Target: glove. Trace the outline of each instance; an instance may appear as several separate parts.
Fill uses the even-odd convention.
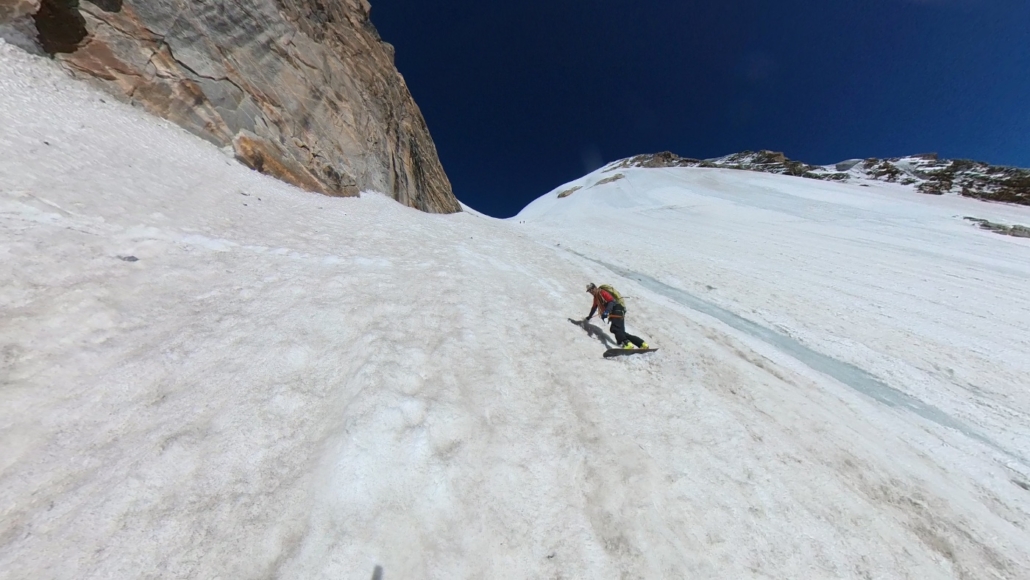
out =
[[[608,315],[607,313],[603,313],[601,316],[601,318],[603,321],[607,321]]]

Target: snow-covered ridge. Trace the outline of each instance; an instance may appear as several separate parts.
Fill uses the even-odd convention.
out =
[[[633,167],[655,168],[668,167],[695,167],[736,169],[850,183],[865,183],[876,181],[899,184],[927,194],[955,194],[984,200],[1030,205],[1030,170],[992,165],[980,161],[940,159],[935,153],[885,159],[872,158],[850,160],[827,166],[811,165],[788,158],[782,153],[763,150],[756,152],[749,151],[706,160],[684,158],[669,152],[640,155],[610,163],[601,171],[611,171]]]

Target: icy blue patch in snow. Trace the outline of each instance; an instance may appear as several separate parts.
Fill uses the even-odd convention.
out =
[[[841,361],[813,350],[787,335],[772,330],[648,276],[583,256],[609,269],[620,276],[635,280],[645,287],[692,309],[717,319],[731,327],[763,341],[790,355],[807,366],[840,382],[892,408],[902,408],[939,425],[959,431],[968,437],[985,444],[1030,467],[1030,461],[1002,447],[973,429],[933,406],[925,403],[890,386],[874,375],[852,364]]]

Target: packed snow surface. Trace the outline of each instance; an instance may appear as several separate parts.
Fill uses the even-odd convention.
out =
[[[513,220],[422,214],[375,193],[347,200],[309,195],[248,170],[211,145],[67,79],[47,62],[0,45],[0,578],[914,578],[1030,578],[1030,242],[975,229],[962,216],[1030,224],[1030,209],[919,195],[887,185],[861,187],[729,170],[625,170],[622,178],[596,185],[610,174],[595,173],[538,199]],[[609,339],[598,322],[579,324],[589,309],[586,282],[614,284],[629,301],[628,326],[660,351],[612,361],[600,357]]]

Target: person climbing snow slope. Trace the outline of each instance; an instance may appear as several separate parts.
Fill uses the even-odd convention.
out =
[[[585,324],[600,310],[602,320],[608,320],[610,324],[610,330],[620,347],[624,349],[645,349],[649,348],[648,344],[638,337],[627,333],[625,329],[625,320],[626,310],[624,302],[620,294],[611,285],[603,285],[599,287],[590,282],[585,289],[593,296],[593,304],[588,316],[584,320]]]

